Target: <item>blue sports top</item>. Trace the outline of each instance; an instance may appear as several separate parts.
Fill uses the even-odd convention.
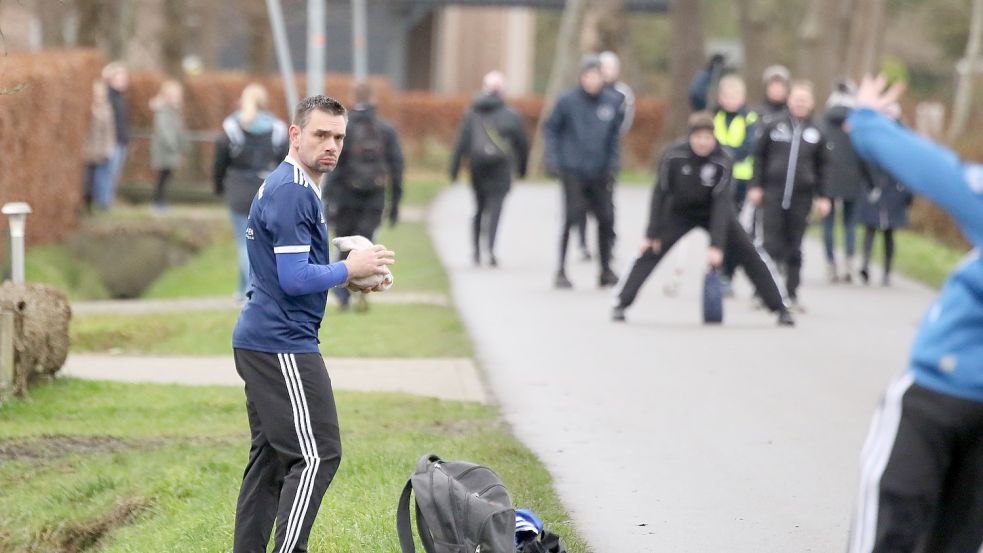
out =
[[[946,280],[939,297],[929,309],[921,324],[911,351],[910,369],[917,383],[937,392],[966,399],[983,402],[983,263],[978,252],[983,242],[983,166],[962,163],[954,153],[917,135],[872,110],[860,109],[852,112],[848,120],[853,144],[861,157],[883,168],[911,190],[928,198],[951,214],[974,248]]]
[[[328,289],[345,283],[348,278],[347,267],[341,262],[329,264],[328,234],[318,184],[309,177],[298,163],[289,156],[267,178],[258,191],[251,205],[246,233],[250,270],[250,287],[247,301],[240,315],[233,334],[233,347],[271,353],[315,353],[319,351],[317,334],[324,315]]]

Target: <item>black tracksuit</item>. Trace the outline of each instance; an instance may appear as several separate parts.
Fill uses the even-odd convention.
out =
[[[477,98],[462,121],[450,164],[450,176],[452,181],[456,181],[461,166],[462,158],[468,158],[476,206],[472,229],[472,242],[476,259],[479,255],[479,244],[483,228],[486,234],[488,251],[494,256],[497,231],[504,200],[511,186],[513,172],[524,178],[527,168],[529,144],[523,121],[518,113],[507,106],[499,95],[483,94]],[[474,132],[495,132],[504,140],[507,157],[498,161],[483,163],[472,158],[471,152]]]
[[[601,272],[610,272],[611,249],[614,237],[613,184],[620,166],[620,144],[624,97],[608,89],[602,89],[598,95],[590,95],[579,85],[560,96],[551,114],[544,124],[546,166],[549,171],[560,175],[564,190],[565,206],[564,226],[561,235],[559,269],[564,270],[570,229],[575,227],[588,210],[593,213],[598,223]]]
[[[662,156],[652,197],[647,238],[661,241],[661,246],[658,251],[649,250],[636,259],[629,274],[623,278],[618,291],[618,306],[623,308],[631,305],[645,280],[675,243],[693,229],[699,227],[709,231],[711,245],[720,249],[742,266],[768,308],[774,312],[784,308],[782,294],[770,269],[738,221],[733,206],[732,159],[719,145],[708,157],[699,157],[692,150],[687,141],[680,141],[670,146]]]
[[[753,187],[763,188],[762,220],[764,248],[774,261],[787,269],[787,290],[792,299],[796,298],[802,263],[801,246],[814,198],[827,196],[828,149],[826,139],[820,129],[810,120],[801,121],[789,115],[775,120],[764,126],[756,146]]]

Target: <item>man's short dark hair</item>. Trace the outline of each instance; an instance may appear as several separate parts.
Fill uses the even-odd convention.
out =
[[[293,120],[293,124],[303,129],[308,122],[312,111],[317,110],[333,115],[347,117],[347,111],[343,104],[333,98],[323,95],[316,95],[307,97],[300,101],[296,109]]]

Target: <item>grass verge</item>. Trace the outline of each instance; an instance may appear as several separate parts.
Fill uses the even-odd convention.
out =
[[[15,553],[97,550],[106,553],[224,552],[230,550],[236,496],[248,449],[248,435],[242,390],[234,388],[196,388],[87,382],[67,379],[33,390],[31,402],[13,403],[0,412],[0,550]],[[325,499],[309,543],[311,553],[362,551],[386,553],[399,550],[393,522],[397,497],[418,456],[431,450],[447,458],[472,460],[495,467],[512,492],[517,506],[532,507],[548,526],[562,535],[571,553],[586,552],[556,498],[549,475],[535,457],[511,436],[492,407],[390,394],[338,393],[337,398],[345,452],[342,465]]]
[[[346,357],[470,357],[473,353],[469,339],[459,318],[452,308],[428,305],[372,304],[369,313],[340,312],[330,306],[320,331],[321,349],[324,355]],[[231,336],[238,314],[237,311],[135,315],[98,314],[77,316],[71,325],[72,352],[96,352],[115,351],[129,353],[174,355],[212,355],[231,354]]]

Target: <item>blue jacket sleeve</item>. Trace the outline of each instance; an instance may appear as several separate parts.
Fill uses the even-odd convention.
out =
[[[977,247],[983,246],[983,178],[978,184],[972,167],[968,172],[955,153],[923,138],[870,109],[859,109],[852,112],[848,120],[853,145],[860,156],[884,169],[909,189],[928,198],[951,214],[972,243]]]
[[[279,284],[286,294],[293,296],[323,292],[331,288],[344,284],[348,279],[348,270],[344,262],[338,262],[326,265],[309,264],[309,253],[280,253],[276,254],[277,271]]]
[[[707,96],[710,86],[713,72],[709,69],[704,69],[695,75],[688,88],[688,98],[693,111],[700,111],[707,109]]]

